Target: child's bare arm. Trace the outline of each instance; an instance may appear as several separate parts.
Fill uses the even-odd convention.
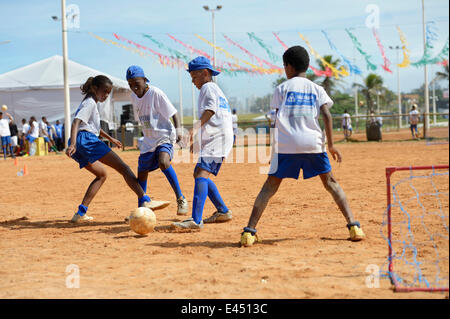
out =
[[[324,123],[326,136],[328,145],[328,149],[332,156],[335,161],[339,162],[343,161],[342,160],[342,156],[340,152],[334,147],[333,140],[333,132],[332,117],[327,105],[325,104],[320,108]]]

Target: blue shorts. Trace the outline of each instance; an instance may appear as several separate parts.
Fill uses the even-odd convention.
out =
[[[168,153],[171,161],[173,157],[173,145],[171,144],[165,143],[167,144],[162,144],[157,147],[154,152],[148,152],[140,155],[138,161],[138,172],[147,171],[153,171],[159,168],[159,153],[162,152]]]
[[[112,150],[94,134],[90,132],[84,131],[79,131],[77,135],[76,150],[72,157],[75,161],[79,163],[80,169],[91,163],[91,164],[98,160],[107,154]],[[70,138],[69,140],[69,146],[70,144]]]
[[[292,178],[297,179],[299,178],[300,170],[303,169],[303,179],[306,179],[314,177],[318,175],[327,173],[331,171],[331,166],[326,152],[322,153],[302,154],[276,154],[277,158],[272,158],[269,174],[270,176],[274,176],[282,179],[285,178]]]
[[[36,139],[37,138],[30,136],[32,135],[27,135],[26,138],[30,143],[33,143]]]
[[[222,157],[200,157],[195,169],[200,168],[209,172],[217,176],[218,173],[222,164],[224,158]]]
[[[50,139],[46,136],[43,137],[45,142],[48,143],[50,143]]]
[[[11,145],[11,136],[2,136],[1,139],[1,143],[2,147],[6,147],[7,145]]]

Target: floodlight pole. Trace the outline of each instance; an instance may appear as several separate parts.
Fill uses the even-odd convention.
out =
[[[67,35],[66,12],[66,0],[61,0],[61,11],[62,31],[63,53],[63,66],[64,88],[64,96],[65,118],[65,148],[69,147],[68,142],[71,129],[70,104],[70,95],[68,79],[68,56]]]
[[[212,29],[213,47],[213,68],[216,69],[216,51],[215,32],[215,12],[220,10],[222,7],[223,6],[219,5],[215,8],[217,9],[211,9],[207,6],[203,6],[203,8],[207,11],[212,13]],[[217,77],[213,76],[213,81],[216,82],[216,78]]]
[[[429,95],[428,74],[427,65],[425,62],[424,67],[424,82],[425,88],[424,86],[425,93],[425,110],[424,115],[425,119],[424,124],[424,138],[427,138],[429,133]],[[422,12],[423,32],[423,36],[424,50],[426,50],[426,37],[425,16],[425,9],[424,0],[422,0]]]

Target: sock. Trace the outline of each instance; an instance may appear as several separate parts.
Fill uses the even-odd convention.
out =
[[[350,230],[351,227],[354,226],[358,226],[358,228],[361,228],[360,223],[357,221],[355,221],[355,222],[347,224],[347,228]]]
[[[244,232],[249,232],[254,236],[256,233],[256,229],[255,229],[248,227],[244,227]]]
[[[228,209],[223,201],[219,192],[215,184],[214,183],[211,179],[207,179],[208,183],[208,196],[209,198],[220,213],[227,213]]]
[[[146,202],[150,202],[151,200],[149,196],[147,195],[145,195],[139,199],[138,200],[138,207],[143,207],[143,203]]]
[[[6,147],[3,147],[3,148],[4,157],[5,161],[7,156],[6,155]]]
[[[81,204],[80,204],[78,208],[78,215],[82,216],[86,214],[88,207]]]
[[[164,170],[162,170],[162,171],[166,177],[175,193],[177,199],[178,199],[184,195],[182,193],[180,187],[177,177],[177,176],[172,166],[168,166],[170,167]]]
[[[138,182],[142,189],[143,189],[144,193],[145,194],[146,194],[147,188],[147,180],[142,181],[138,179]],[[138,198],[138,207],[141,207],[143,203],[144,202],[141,202]],[[151,201],[151,199],[147,200],[150,201]]]
[[[58,151],[55,146],[53,146],[50,148],[56,152],[58,152]]]
[[[202,215],[205,202],[208,195],[208,180],[205,178],[196,178],[195,181],[194,196],[193,201],[192,216],[195,222],[199,225],[202,220]]]
[[[138,179],[138,182],[142,189],[143,189],[144,193],[148,192],[147,191],[147,180],[142,181]]]
[[[15,156],[15,155],[13,151],[13,147],[11,145],[10,147],[11,157],[14,158]]]

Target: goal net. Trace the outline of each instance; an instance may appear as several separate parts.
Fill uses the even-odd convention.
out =
[[[383,266],[382,275],[390,278],[396,292],[419,291],[448,291],[449,283],[449,165],[440,165],[438,166],[394,167],[386,167],[387,189],[387,209],[384,215],[381,231],[383,238],[387,241],[389,251],[387,263]]]

